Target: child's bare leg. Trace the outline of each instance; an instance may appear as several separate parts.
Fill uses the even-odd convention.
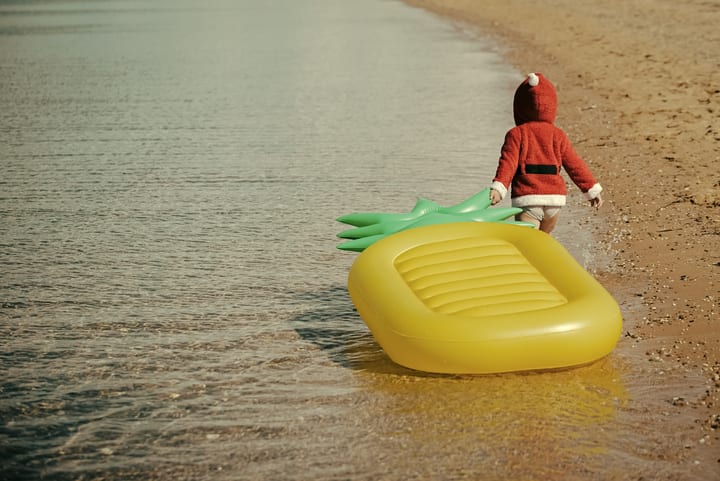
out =
[[[548,234],[552,232],[556,225],[560,214],[556,214],[551,217],[545,216],[541,222],[540,221],[539,229],[544,232],[548,233]]]
[[[539,228],[541,223],[541,222],[533,216],[525,212],[520,212],[522,213],[517,214],[515,218],[516,222],[517,221],[525,222],[533,224],[535,228]]]

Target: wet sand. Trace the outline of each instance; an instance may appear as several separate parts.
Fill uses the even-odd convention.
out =
[[[605,188],[605,203],[597,218],[586,221],[599,243],[597,250],[612,253],[613,262],[596,275],[621,304],[625,320],[624,333],[618,349],[643,353],[637,358],[654,378],[652,384],[663,385],[663,373],[670,368],[702,373],[707,385],[687,398],[659,388],[656,393],[671,405],[692,411],[693,425],[683,427],[696,430],[698,442],[692,446],[678,446],[677,450],[693,450],[693,456],[714,464],[713,474],[720,465],[720,330],[718,326],[718,300],[720,288],[720,63],[720,2],[695,0],[685,2],[604,0],[593,1],[555,0],[540,3],[527,0],[478,1],[468,0],[405,0],[409,4],[476,26],[495,37],[509,60],[520,72],[541,71],[556,84],[560,103],[557,125],[564,129]],[[657,427],[671,435],[675,426],[664,422]]]

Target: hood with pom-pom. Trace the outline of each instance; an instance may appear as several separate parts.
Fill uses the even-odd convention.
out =
[[[528,76],[517,89],[515,93],[513,105],[514,118],[517,126],[527,122],[536,121],[553,123],[557,113],[557,95],[554,87],[551,82],[540,73],[530,73]]]

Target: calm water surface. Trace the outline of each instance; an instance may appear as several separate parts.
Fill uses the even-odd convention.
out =
[[[444,204],[457,203],[484,187],[490,179],[504,133],[511,124],[510,98],[521,75],[503,63],[492,45],[459,27],[391,0],[125,1],[0,1],[0,347],[0,479],[376,480],[437,479],[632,479],[651,472],[659,479],[692,472],[692,460],[664,456],[665,434],[656,422],[674,408],[652,403],[644,373],[632,367],[632,353],[614,355],[594,365],[565,372],[481,377],[422,375],[389,362],[354,311],[345,289],[346,273],[356,255],[336,250],[337,215],[359,210],[408,211],[420,194]]]

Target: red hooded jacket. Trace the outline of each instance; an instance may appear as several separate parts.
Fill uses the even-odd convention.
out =
[[[564,132],[553,124],[557,111],[557,97],[553,84],[539,73],[531,73],[515,92],[513,107],[516,126],[507,132],[502,149],[496,174],[491,186],[504,198],[510,189],[512,205],[517,207],[536,206],[565,206],[567,190],[565,182],[560,173],[563,167],[571,179],[585,195],[587,199],[594,199],[603,190],[582,158],[578,155]]]

